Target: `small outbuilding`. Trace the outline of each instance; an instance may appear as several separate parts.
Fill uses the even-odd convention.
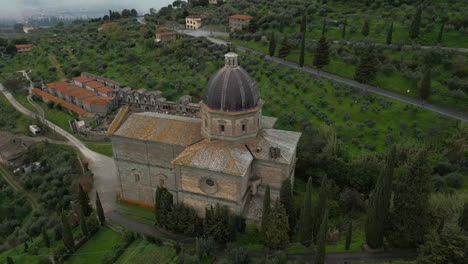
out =
[[[30,132],[34,135],[36,135],[40,134],[41,130],[37,125],[30,125],[29,128]]]

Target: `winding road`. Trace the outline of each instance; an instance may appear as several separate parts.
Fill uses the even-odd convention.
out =
[[[241,51],[261,57],[273,62],[316,76],[332,80],[344,84],[393,99],[423,108],[444,115],[467,122],[468,120],[468,112],[464,112],[447,107],[429,103],[423,100],[410,97],[397,93],[373,86],[357,82],[357,81],[316,69],[305,66],[301,67],[296,63],[276,57],[267,55],[263,53],[243,46],[235,45],[236,49]],[[226,45],[229,43],[226,41],[211,37],[213,34],[220,34],[220,32],[214,32],[198,30],[199,31],[189,30],[179,30],[180,33],[196,37],[205,37],[213,43],[220,45]],[[226,36],[226,33],[222,34]]]
[[[78,149],[88,162],[89,168],[94,174],[94,188],[89,197],[93,200],[95,199],[95,190],[99,192],[102,204],[105,211],[108,212],[116,209],[116,204],[115,203],[117,190],[119,190],[119,181],[117,178],[116,167],[113,159],[90,150],[79,140],[69,133],[53,123],[45,119],[41,119],[43,123],[68,140],[70,144]],[[36,113],[32,112],[17,101],[10,92],[6,90],[0,82],[0,92],[2,92],[11,104],[20,112],[25,115],[35,118],[41,117]]]

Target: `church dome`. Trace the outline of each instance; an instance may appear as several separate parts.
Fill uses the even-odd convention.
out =
[[[204,91],[202,100],[211,110],[219,110],[227,112],[238,112],[255,108],[259,104],[260,100],[259,91],[256,83],[245,70],[238,66],[238,54],[231,52],[225,55],[225,66],[211,77]]]

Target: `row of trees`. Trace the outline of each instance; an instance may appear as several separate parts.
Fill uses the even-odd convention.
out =
[[[377,56],[375,53],[375,47],[372,45],[368,45],[361,55],[360,59],[355,71],[354,79],[359,82],[364,83],[369,83],[376,79],[378,68],[378,63]],[[322,32],[322,36],[318,41],[315,50],[315,54],[312,61],[314,66],[320,69],[329,64],[330,62],[329,42],[325,36],[325,23]],[[426,64],[423,76],[420,82],[419,90],[419,94],[422,99],[428,99],[431,94],[431,74],[430,65]],[[299,65],[303,68],[305,61],[304,55],[305,57],[306,17],[304,16],[301,26],[301,32],[302,36],[300,50]],[[281,44],[278,54],[279,57],[284,59],[288,56],[291,50],[291,46],[286,35]],[[274,33],[272,32],[269,39],[269,55],[274,57],[276,50],[276,38]],[[390,44],[392,40],[393,28],[393,22],[391,23],[387,38],[387,43]],[[368,21],[365,22],[363,29],[363,34],[368,33],[369,29]],[[343,36],[345,33],[346,27],[344,25],[343,30]]]
[[[229,241],[233,241],[238,233],[244,232],[245,228],[245,221],[239,216],[230,213],[229,209],[225,206],[217,204],[205,209],[205,219],[199,217],[195,209],[182,203],[174,203],[172,194],[165,187],[158,187],[155,194],[155,215],[156,225],[162,228],[181,233],[194,236],[201,236],[210,237],[218,242],[225,243]]]
[[[98,192],[96,190],[96,209],[97,217],[93,212],[90,202],[88,194],[84,191],[81,185],[79,185],[79,189],[78,198],[80,210],[79,217],[80,221],[79,223],[81,231],[85,238],[91,237],[98,229],[97,219],[99,221],[100,225],[104,225],[106,221],[103,209]],[[70,218],[67,212],[62,211],[61,218],[61,234],[64,245],[68,252],[74,252],[76,249],[75,241],[74,237],[70,223]]]

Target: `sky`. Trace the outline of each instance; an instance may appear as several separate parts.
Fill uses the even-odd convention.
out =
[[[84,9],[96,11],[101,8],[104,11],[114,8],[119,11],[118,9],[125,8],[129,9],[134,8],[138,11],[147,13],[151,7],[158,9],[171,3],[175,0],[0,0],[0,18],[3,18],[15,16],[23,14],[29,10],[40,8],[47,8],[62,7],[68,9]]]

